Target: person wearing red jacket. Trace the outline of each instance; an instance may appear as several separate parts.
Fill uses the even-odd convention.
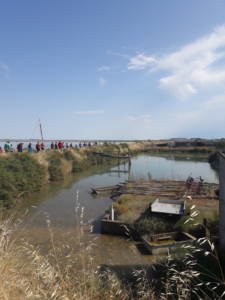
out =
[[[62,142],[60,140],[58,143],[58,149],[61,150],[62,148]]]

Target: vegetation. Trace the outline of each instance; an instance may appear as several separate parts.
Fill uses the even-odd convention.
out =
[[[185,254],[181,257],[173,257],[169,255],[152,265],[145,266],[102,266],[98,268],[93,264],[95,249],[94,240],[90,241],[87,248],[83,234],[82,223],[83,213],[81,207],[76,206],[76,214],[75,218],[77,222],[76,233],[78,244],[76,248],[76,253],[74,257],[74,249],[65,243],[58,248],[54,241],[54,236],[51,226],[51,222],[47,219],[47,225],[51,247],[49,251],[42,253],[38,247],[16,239],[15,233],[18,226],[10,218],[1,223],[0,240],[0,278],[1,282],[0,299],[21,300],[36,299],[51,300],[64,299],[77,300],[90,299],[137,300],[157,299],[161,300],[218,299],[224,299],[225,290],[223,266],[215,244],[207,238],[201,238],[197,240],[196,244],[184,246]]]
[[[30,154],[31,153],[9,153],[8,155],[0,156],[0,206],[9,207],[13,205],[19,197],[29,194],[31,192],[40,190],[41,188],[47,181],[57,181],[62,180],[69,174],[78,172],[100,164],[111,165],[118,165],[118,160],[93,154],[94,148],[83,148],[81,149],[66,149],[62,152],[58,151],[49,151]],[[96,147],[96,151],[111,153],[118,153],[120,146],[107,144],[105,145]]]
[[[53,152],[49,152],[48,155],[47,159],[49,163],[48,169],[49,173],[49,179],[52,181],[56,181],[61,180],[64,178],[62,168],[62,155],[60,152],[56,151],[51,151]]]
[[[45,168],[41,165],[30,155],[26,153],[20,154],[13,154],[6,157],[0,157],[0,205],[7,207],[11,206],[19,196],[25,193],[28,193],[39,190],[44,183],[46,174],[45,172]]]
[[[158,216],[151,216],[144,214],[144,216],[142,216],[137,220],[134,222],[133,226],[136,231],[141,235],[146,234],[153,234],[169,232],[173,231],[174,229],[175,222],[174,219],[165,218]]]

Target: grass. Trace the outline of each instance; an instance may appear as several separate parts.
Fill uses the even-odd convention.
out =
[[[62,153],[57,151],[53,151],[48,153],[47,159],[49,163],[48,170],[49,174],[49,178],[51,181],[55,181],[62,180],[64,177],[62,169]]]
[[[16,199],[21,195],[25,193],[28,193],[39,190],[44,183],[46,174],[45,172],[45,168],[38,163],[32,156],[26,153],[20,154],[12,154],[8,156],[4,157],[0,157],[0,205],[3,206],[8,207],[14,204]]]
[[[88,247],[85,241],[82,228],[84,212],[84,208],[80,207],[78,192],[75,201],[76,223],[76,236],[78,243],[75,257],[73,248],[66,244],[61,244],[60,248],[56,245],[50,219],[46,219],[51,247],[47,253],[43,254],[38,247],[29,244],[25,241],[18,241],[16,233],[18,224],[11,218],[1,222],[0,241],[0,299],[9,300],[26,300],[30,299],[55,300],[59,299],[78,300],[104,300],[108,299],[119,300],[145,300],[150,299],[155,300],[208,299],[223,299],[224,287],[224,276],[215,245],[209,240],[205,238],[199,239],[195,245],[186,246],[186,255],[181,258],[169,256],[151,266],[136,266],[126,269],[121,266],[95,267],[93,263],[93,256],[95,245],[94,240],[89,240]]]
[[[74,249],[70,246],[64,243],[58,247],[54,240],[54,236],[50,219],[46,219],[49,236],[50,248],[48,252],[43,254],[38,247],[30,244],[23,240],[19,240],[16,233],[18,224],[13,222],[14,217],[1,222],[0,239],[0,299],[9,300],[13,300],[40,299],[44,300],[69,299],[69,300],[98,299],[106,300],[111,299],[133,299],[131,288],[126,289],[114,273],[108,270],[102,271],[94,266],[93,261],[93,248],[95,247],[94,240],[89,240],[88,247],[83,234],[83,226],[84,208],[80,206],[79,199],[79,194],[77,193],[75,201],[76,238],[78,243],[76,247],[76,255],[74,255]]]
[[[42,253],[38,247],[30,244],[23,240],[19,241],[16,233],[19,225],[12,217],[0,223],[0,299],[9,300],[33,300],[37,299],[48,300],[94,300],[139,300],[156,299],[160,300],[219,299],[223,300],[224,290],[224,275],[216,247],[213,242],[205,238],[200,238],[195,245],[186,246],[186,255],[181,258],[169,256],[151,266],[135,266],[128,268],[124,266],[100,266],[96,268],[94,264],[95,243],[94,238],[90,237],[87,243],[83,230],[84,209],[79,202],[79,195],[78,190],[74,201],[76,226],[75,231],[77,242],[76,249],[64,243],[58,247],[54,240],[54,236],[50,219],[46,218],[50,248],[47,253]],[[190,208],[190,213],[195,212],[194,208]]]
[[[174,219],[165,218],[157,216],[150,216],[145,213],[143,214],[145,215],[141,215],[139,219],[136,220],[133,224],[134,229],[141,235],[146,234],[153,234],[169,232],[174,231],[174,227],[175,223]]]
[[[7,208],[13,206],[17,200],[17,199],[34,191],[40,190],[43,185],[50,181],[59,181],[64,179],[69,174],[86,170],[92,166],[102,165],[103,164],[113,166],[118,165],[118,160],[100,156],[93,154],[93,149],[85,149],[66,149],[63,151],[49,151],[31,154],[29,153],[9,153],[8,155],[0,156],[0,205]],[[117,145],[104,145],[97,148],[110,153],[119,149]]]
[[[119,196],[117,201],[113,203],[113,205],[117,218],[127,223],[133,223],[148,207],[151,200],[149,196],[145,196],[135,195],[135,196],[127,194],[122,194],[124,195]],[[153,197],[152,200],[153,202]]]

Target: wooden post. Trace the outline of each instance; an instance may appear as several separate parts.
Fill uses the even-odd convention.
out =
[[[114,221],[114,210],[113,205],[112,203],[110,216],[112,221]]]
[[[220,153],[219,158],[219,237],[220,247],[221,253],[225,253],[225,155],[222,153]]]

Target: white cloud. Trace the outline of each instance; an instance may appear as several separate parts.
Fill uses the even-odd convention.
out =
[[[141,115],[135,116],[130,116],[127,118],[131,121],[136,121],[149,122],[151,121],[151,117],[150,114],[145,114]]]
[[[104,110],[84,110],[80,111],[75,111],[75,114],[80,115],[90,115],[103,114],[104,112]]]
[[[104,88],[106,86],[107,82],[107,80],[102,77],[100,77],[99,80],[99,84],[101,88]]]
[[[128,65],[128,69],[131,70],[142,70],[152,66],[156,61],[156,59],[155,58],[151,56],[147,56],[143,54],[139,54],[131,58],[130,59]]]
[[[212,33],[189,44],[174,52],[161,56],[157,58],[153,56],[148,56],[141,54],[135,56],[129,59],[128,69],[138,70],[161,71],[167,71],[169,74],[160,78],[159,82],[159,86],[171,92],[179,97],[184,98],[196,94],[205,89],[214,89],[220,87],[225,84],[225,70],[222,68],[225,63],[225,24],[214,29]]]
[[[105,71],[110,71],[111,69],[111,67],[109,66],[101,66],[96,70],[100,72]]]
[[[10,73],[10,70],[8,65],[4,63],[0,62],[0,75],[6,77],[4,78],[8,78]]]

